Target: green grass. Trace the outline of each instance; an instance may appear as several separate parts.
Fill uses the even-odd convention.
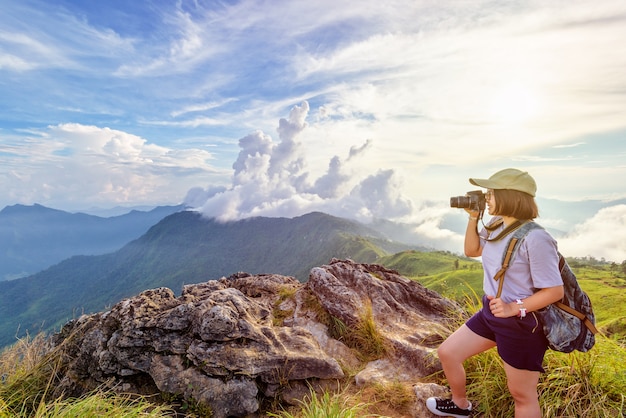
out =
[[[140,396],[121,395],[108,392],[96,391],[78,399],[52,399],[49,395],[53,386],[58,364],[58,350],[48,351],[43,333],[33,338],[27,337],[0,352],[0,375],[2,379],[0,386],[0,418],[56,418],[95,417],[113,418],[122,417],[146,417],[151,418],[171,416],[173,411],[169,406],[156,404]]]
[[[57,400],[48,404],[41,404],[35,413],[33,417],[50,418],[73,418],[77,417],[120,418],[149,417],[158,418],[171,416],[172,410],[162,405],[158,406],[142,398],[135,398],[124,396],[116,395],[104,392],[95,392],[79,399]]]
[[[624,274],[618,275],[611,271],[607,268],[603,269],[585,267],[574,269],[582,289],[586,291],[591,299],[598,326],[609,335],[617,335],[618,338],[622,338],[626,333],[626,328],[624,325],[626,322],[626,314],[623,308],[626,303],[626,286]]]
[[[459,270],[441,273],[430,276],[420,277],[416,279],[426,287],[437,292],[442,295],[455,300],[460,301],[464,300],[467,295],[473,296],[482,294],[482,286],[483,274],[482,270],[471,269],[473,270]]]
[[[389,256],[381,257],[377,262],[387,267],[395,270],[408,277],[419,277],[430,276],[446,272],[476,268],[480,269],[480,263],[475,260],[465,257],[458,256],[448,252],[439,251],[433,252],[409,251],[404,251]]]
[[[311,391],[311,395],[301,402],[301,408],[295,412],[285,411],[280,411],[276,413],[269,413],[268,416],[278,418],[365,418],[379,416],[373,415],[367,413],[367,404],[356,401],[345,393],[333,394],[325,390],[321,395],[317,395],[315,391]]]

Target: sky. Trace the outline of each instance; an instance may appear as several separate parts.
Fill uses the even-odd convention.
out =
[[[461,1],[381,0],[155,1],[0,0],[0,206],[35,203],[67,211],[186,203],[208,215],[225,221],[257,216],[297,216],[316,210],[365,222],[380,218],[408,223],[438,246],[460,252],[463,231],[448,227],[451,217],[461,219],[461,210],[449,207],[449,198],[472,190],[468,177],[486,178],[502,168],[513,167],[528,171],[538,183],[537,202],[548,202],[539,223],[559,231],[559,249],[570,256],[592,256],[618,262],[626,260],[626,19],[626,3],[622,0]]]

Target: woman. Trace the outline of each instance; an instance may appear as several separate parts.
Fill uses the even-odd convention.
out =
[[[533,312],[561,299],[563,295],[563,284],[558,267],[557,242],[543,229],[537,228],[530,231],[519,247],[516,255],[507,271],[501,295],[497,297],[498,283],[493,278],[502,266],[503,253],[511,236],[498,238],[498,234],[505,228],[518,220],[532,220],[538,216],[538,210],[535,202],[536,184],[533,178],[526,172],[510,168],[495,173],[488,179],[470,179],[471,184],[488,189],[485,196],[488,212],[492,217],[489,223],[478,233],[479,212],[466,209],[469,215],[464,244],[464,253],[470,257],[482,257],[484,273],[483,288],[483,308],[452,334],[439,346],[438,355],[452,393],[451,399],[429,398],[426,403],[429,410],[438,416],[466,417],[470,415],[472,406],[466,395],[466,376],[463,363],[466,359],[494,347],[503,361],[509,391],[515,401],[515,418],[541,418],[537,388],[544,355],[547,348],[547,340]]]

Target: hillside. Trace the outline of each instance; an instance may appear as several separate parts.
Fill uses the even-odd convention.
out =
[[[404,251],[393,255],[381,257],[378,262],[389,268],[397,270],[402,274],[419,282],[426,287],[437,292],[446,297],[454,299],[462,303],[470,302],[476,306],[482,293],[483,269],[479,261],[445,252],[432,252]],[[612,263],[572,258],[567,259],[575,274],[581,287],[589,296],[593,305],[597,324],[604,334],[619,340],[626,340],[626,318],[622,308],[626,303],[626,268]]]
[[[182,206],[164,206],[155,208],[149,211],[132,211],[123,215],[108,217],[102,217],[79,213],[71,213],[38,205],[26,206],[20,204],[6,207],[0,211],[0,281],[29,276],[75,255],[92,255],[105,254],[117,250],[132,240],[137,239],[151,227],[166,216],[182,210]]]
[[[389,268],[393,268],[408,277],[413,278],[428,288],[448,297],[462,301],[467,296],[481,294],[483,274],[481,262],[473,259],[442,251],[427,252],[413,251],[406,251],[383,257],[378,261]]]
[[[388,241],[377,233],[358,223],[320,213],[313,213],[296,218],[254,218],[235,222],[221,223],[205,218],[194,212],[179,212],[166,217],[138,239],[129,243],[116,252],[97,256],[76,256],[29,277],[0,283],[0,347],[14,342],[16,335],[58,328],[68,320],[81,314],[103,310],[122,299],[152,288],[167,287],[178,293],[184,284],[196,283],[219,278],[241,271],[253,274],[269,273],[295,276],[302,281],[306,280],[311,267],[328,263],[333,257],[354,259],[361,262],[372,262],[382,255],[408,248]]]

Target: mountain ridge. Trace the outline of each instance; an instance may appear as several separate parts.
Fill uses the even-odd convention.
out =
[[[184,206],[161,206],[145,212],[133,210],[125,214],[106,218],[82,213],[71,213],[37,204],[29,205],[16,204],[3,208],[0,212],[0,281],[27,277],[74,255],[92,255],[109,253],[118,249],[130,241],[139,237],[150,227],[169,214],[182,210]]]
[[[328,262],[332,258],[348,258],[358,256],[358,261],[370,262],[391,251],[417,248],[391,242],[379,233],[359,223],[317,212],[294,218],[267,218],[261,217],[223,223],[191,211],[182,211],[167,216],[142,235],[115,252],[97,256],[74,256],[43,271],[22,279],[0,282],[0,316],[4,319],[0,325],[0,346],[10,343],[15,336],[29,332],[52,329],[85,312],[99,311],[122,299],[152,288],[167,287],[177,292],[186,284],[216,279],[238,272],[254,274],[270,273],[292,276],[304,281],[312,267]]]

